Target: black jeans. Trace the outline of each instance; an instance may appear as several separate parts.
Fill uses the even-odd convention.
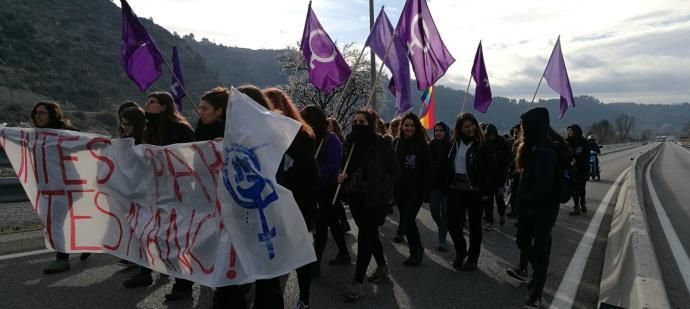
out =
[[[339,250],[339,255],[350,255],[348,250],[339,216],[339,208],[331,203],[335,190],[334,190],[322,191],[317,192],[317,199],[319,206],[317,214],[315,241],[315,251],[318,261],[320,261],[326,246],[328,238],[328,229],[330,228],[331,234]]]
[[[516,241],[518,246],[521,250],[521,258],[523,253],[528,257],[533,269],[532,285],[533,291],[531,296],[536,297],[541,297],[546,280],[548,270],[551,245],[551,234],[554,223],[553,220],[524,215],[518,219],[518,236]]]
[[[573,197],[574,204],[576,209],[581,205],[586,205],[586,192],[587,176],[583,175],[577,175],[574,181]]]
[[[254,283],[255,285],[254,309],[263,309],[284,308],[283,292],[280,283],[280,277],[270,279],[258,280]],[[251,288],[251,284],[242,285],[226,286],[217,288],[214,295],[214,308],[230,308],[247,309],[246,297]]]
[[[402,236],[406,235],[406,223],[404,220],[405,213],[406,209],[403,204],[399,203],[396,200],[395,205],[398,209],[399,215],[399,224],[396,233],[397,236]]]
[[[56,252],[56,260],[64,261],[68,261],[69,259],[69,255],[68,253]]]
[[[503,193],[503,188],[500,188],[495,190],[495,191],[490,197],[488,201],[484,202],[484,216],[486,223],[493,224],[494,222],[494,200],[500,217],[504,217],[505,215],[506,206]]]
[[[407,239],[409,249],[411,254],[422,247],[419,231],[416,222],[416,218],[423,202],[410,198],[404,198],[397,201],[397,203],[403,211],[401,213],[401,225],[404,226],[404,233]]]
[[[449,233],[453,241],[456,253],[461,259],[468,258],[466,263],[477,263],[480,253],[482,238],[482,209],[480,192],[450,189],[448,193],[448,225]],[[469,229],[470,233],[469,250],[463,233],[464,226],[467,219],[469,219]]]
[[[313,276],[312,275],[312,270],[316,262],[310,263],[301,267],[296,270],[298,282],[299,290],[299,300],[304,302],[308,304],[310,297],[310,289]]]
[[[381,242],[378,233],[378,228],[381,224],[383,217],[379,218],[381,216],[385,216],[385,206],[381,205],[377,206],[382,209],[365,209],[363,194],[358,194],[358,196],[351,197],[349,206],[353,217],[359,229],[358,234],[356,269],[354,280],[358,283],[363,283],[366,272],[373,255],[379,267],[386,265],[386,262]]]

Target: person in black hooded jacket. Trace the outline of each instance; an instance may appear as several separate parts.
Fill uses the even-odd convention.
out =
[[[428,201],[431,189],[431,183],[423,180],[429,179],[431,174],[429,150],[425,138],[424,129],[418,117],[412,113],[408,113],[403,116],[401,123],[399,138],[395,140],[394,144],[401,173],[401,177],[394,189],[395,200],[401,211],[401,222],[405,227],[404,231],[407,239],[410,255],[408,259],[403,262],[405,266],[416,266],[420,264],[423,258],[424,250],[416,223],[416,218],[423,202]]]
[[[494,161],[491,153],[484,142],[484,138],[476,118],[470,113],[463,112],[458,115],[453,134],[453,145],[448,157],[449,188],[448,193],[448,223],[449,231],[455,247],[456,256],[452,266],[457,269],[467,271],[476,270],[482,242],[482,202],[486,202],[492,194]],[[469,219],[470,241],[469,250],[463,234],[463,228],[467,217]]]
[[[512,151],[511,147],[505,139],[499,134],[495,125],[491,124],[487,124],[484,131],[486,142],[493,154],[495,165],[494,173],[492,177],[494,190],[492,195],[484,205],[484,213],[486,224],[485,230],[489,231],[493,230],[494,218],[494,199],[500,217],[499,222],[502,226],[505,222],[505,216],[506,206],[503,193],[505,186],[507,176],[512,155]]]
[[[516,167],[521,177],[518,191],[517,204],[519,214],[518,225],[517,243],[519,248],[525,252],[533,269],[533,276],[528,285],[529,291],[529,299],[524,308],[538,308],[544,305],[542,294],[546,279],[551,245],[551,233],[559,211],[558,189],[556,185],[559,181],[559,177],[563,172],[561,165],[558,147],[549,136],[550,128],[548,111],[544,108],[533,108],[522,115],[522,138],[519,142],[516,160]]]
[[[439,251],[446,251],[446,240],[448,231],[447,214],[447,197],[448,173],[446,172],[448,156],[450,149],[450,128],[443,122],[438,122],[434,127],[434,138],[429,144],[429,152],[430,152],[432,188],[429,205],[431,214],[438,228]]]
[[[590,148],[589,144],[583,135],[582,129],[577,124],[573,124],[567,127],[567,137],[566,141],[570,147],[573,158],[573,165],[575,173],[573,181],[573,193],[574,211],[569,214],[574,215],[586,214],[587,210],[586,205],[586,184],[590,173],[589,164]]]

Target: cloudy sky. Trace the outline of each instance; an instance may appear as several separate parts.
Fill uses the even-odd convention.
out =
[[[428,0],[431,12],[447,46],[457,60],[439,83],[454,88],[464,90],[478,42],[483,39],[485,60],[494,95],[530,99],[543,71],[556,38],[560,33],[563,51],[575,95],[592,95],[605,102],[673,103],[690,102],[690,0],[486,0],[482,1]],[[152,17],[156,23],[181,34],[194,33],[198,40],[203,37],[225,45],[252,48],[282,48],[295,45],[301,38],[308,0],[254,0],[238,1],[216,0],[129,0],[130,4],[140,17]],[[327,32],[337,42],[364,42],[368,34],[368,0],[314,0],[313,8]],[[404,0],[375,0],[376,14],[383,4],[394,26],[404,5]],[[557,96],[547,87],[541,87],[538,97],[551,98]]]

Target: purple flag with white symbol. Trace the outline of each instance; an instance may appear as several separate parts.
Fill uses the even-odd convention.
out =
[[[544,76],[549,86],[560,95],[560,112],[559,117],[561,120],[569,107],[575,107],[575,102],[573,96],[571,87],[560,44],[560,35],[551,55],[545,71]]]
[[[317,89],[323,92],[329,92],[346,83],[351,73],[350,68],[336,46],[324,30],[313,11],[310,2],[302,39],[300,48],[304,57],[304,60],[309,70],[309,80]]]
[[[444,44],[431,15],[429,9],[425,0],[407,0],[397,25],[396,30],[400,38],[406,46],[408,50],[408,56],[412,65],[417,81],[417,85],[419,90],[425,89],[435,84],[445,73],[455,60]]]
[[[407,56],[407,50],[404,44],[397,36],[393,37],[393,27],[388,18],[383,8],[382,8],[373,26],[365,45],[370,47],[379,58],[384,59],[388,45],[391,39],[394,40],[391,46],[385,61],[385,65],[391,72],[392,78],[389,84],[389,89],[396,98],[397,114],[402,114],[411,108],[410,99],[410,88],[409,84],[410,76],[409,66]]]
[[[183,109],[182,99],[186,96],[184,89],[184,80],[182,74],[181,67],[178,54],[177,47],[173,47],[172,58],[173,73],[176,75],[172,77],[171,86],[171,95],[172,95],[178,111],[182,111]]]
[[[483,51],[481,42],[480,42],[476,53],[472,70],[472,77],[476,85],[475,92],[474,109],[482,113],[486,113],[492,101],[492,94],[483,56]]]
[[[155,44],[153,40],[133,12],[126,0],[121,0],[122,14],[122,31],[121,54],[121,64],[129,78],[137,84],[141,91],[145,91],[148,87],[158,79],[162,72],[161,66],[164,62],[164,58]]]

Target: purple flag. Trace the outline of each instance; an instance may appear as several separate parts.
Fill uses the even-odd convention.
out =
[[[122,14],[122,31],[121,54],[121,64],[128,76],[137,84],[141,91],[145,91],[162,73],[161,66],[164,62],[164,58],[158,49],[147,31],[139,21],[126,0],[121,0]]]
[[[174,46],[172,53],[172,61],[173,71],[175,75],[172,78],[170,90],[176,104],[178,112],[183,110],[182,100],[186,95],[184,88],[184,80],[182,74],[181,67],[178,54],[177,47]]]
[[[559,36],[553,50],[544,73],[544,77],[550,87],[560,95],[560,113],[559,117],[561,120],[569,107],[575,107],[575,104],[570,83],[562,53],[560,43],[560,36]]]
[[[426,0],[407,0],[397,25],[396,30],[400,38],[406,45],[409,54],[409,58],[416,76],[418,89],[420,90],[425,89],[432,85],[444,75],[447,69],[456,61],[447,49],[442,40],[427,6]]]
[[[310,1],[301,44],[301,50],[309,70],[309,80],[317,89],[323,92],[329,92],[338,87],[345,84],[351,73],[350,68],[341,54],[321,25],[313,11]]]
[[[379,58],[383,59],[386,53],[386,50],[391,39],[394,39],[385,62],[386,67],[392,72],[392,78],[389,84],[389,89],[396,98],[397,114],[402,114],[411,108],[409,83],[410,77],[409,66],[407,56],[407,51],[404,44],[397,36],[393,37],[393,27],[388,18],[383,8],[382,8],[375,22],[371,32],[365,44],[370,47]]]
[[[472,72],[472,77],[476,85],[475,91],[474,108],[481,113],[486,113],[492,101],[492,95],[488,75],[485,66],[481,41],[480,42],[475,57]]]

